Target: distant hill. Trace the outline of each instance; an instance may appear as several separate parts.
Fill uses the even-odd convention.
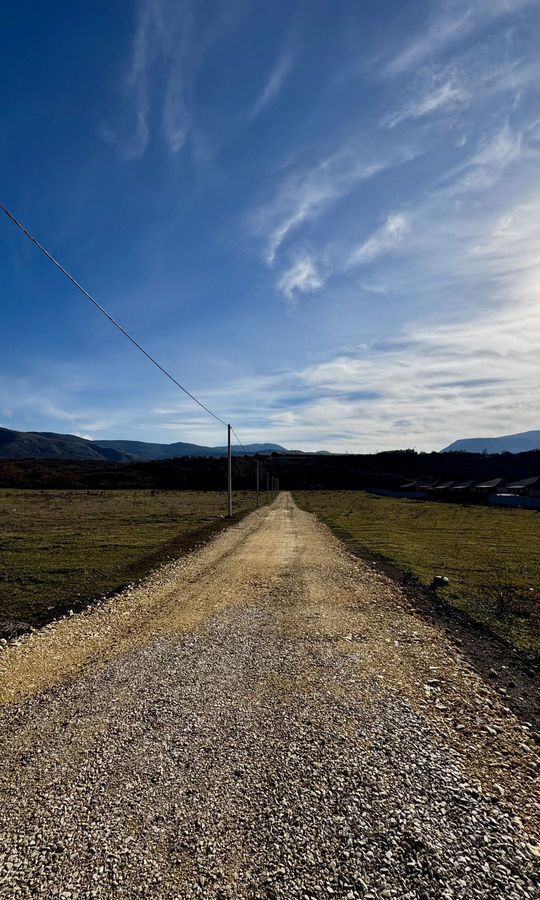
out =
[[[170,444],[162,444],[125,440],[104,440],[90,442],[97,450],[114,451],[126,455],[133,460],[145,460],[168,459],[184,456],[204,457],[208,456],[217,457],[227,456],[227,446],[211,447],[182,442],[177,442]],[[245,449],[251,454],[256,453],[287,452],[285,448],[280,445],[271,443],[254,443],[245,445]],[[233,454],[243,454],[244,450],[239,446],[235,445],[232,449]]]
[[[7,459],[65,459],[101,461],[105,460],[118,461],[131,461],[133,457],[111,449],[110,452],[94,447],[92,442],[69,434],[64,435],[44,432],[21,432],[8,429],[0,428],[0,458]]]
[[[473,438],[457,440],[440,452],[458,452],[495,454],[504,452],[517,453],[540,449],[540,429],[492,438]]]
[[[124,440],[115,440],[93,441],[73,435],[44,432],[21,432],[0,427],[0,459],[63,459],[97,461],[131,462],[169,459],[186,456],[197,457],[224,457],[227,453],[227,446],[208,447],[182,442],[163,444]],[[277,444],[254,443],[245,445],[246,451],[250,454],[258,453],[265,454],[274,452],[283,453],[287,452],[285,448]],[[233,449],[234,455],[244,455],[244,450],[236,445]]]

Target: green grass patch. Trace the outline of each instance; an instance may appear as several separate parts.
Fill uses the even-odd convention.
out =
[[[379,497],[362,492],[300,491],[294,494],[298,506],[315,514],[336,531],[352,550],[390,563],[425,586],[429,586],[435,575],[446,575],[450,580],[449,586],[438,593],[449,603],[466,612],[474,619],[487,625],[523,650],[540,653],[540,514],[530,510],[505,509]]]
[[[13,634],[51,619],[71,608],[78,608],[90,600],[116,590],[141,577],[160,562],[178,556],[226,525],[226,494],[222,492],[166,491],[153,490],[97,491],[46,490],[42,491],[0,490],[0,634]],[[235,492],[233,506],[236,519],[255,508],[255,494],[251,492]]]

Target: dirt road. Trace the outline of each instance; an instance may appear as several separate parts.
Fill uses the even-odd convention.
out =
[[[0,653],[0,841],[0,899],[10,898],[279,898],[371,900],[382,898],[534,898],[540,838],[537,806],[539,755],[526,725],[515,718],[493,687],[472,670],[449,635],[414,611],[395,584],[349,556],[328,530],[285,495],[227,531],[201,550],[159,571],[145,584],[83,614],[69,617],[8,647]]]

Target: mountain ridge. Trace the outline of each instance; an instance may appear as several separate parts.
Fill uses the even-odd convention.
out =
[[[210,447],[186,442],[176,442],[169,444],[124,440],[92,440],[75,435],[50,432],[24,432],[0,427],[0,459],[61,459],[128,462],[170,459],[183,456],[216,457],[225,457],[227,453],[227,446]],[[260,453],[287,452],[280,444],[267,443],[246,444],[245,450],[250,454]],[[244,449],[235,446],[232,452],[236,455],[244,455]]]
[[[443,453],[454,452],[484,453],[493,454],[506,452],[515,453],[526,452],[532,450],[540,449],[540,430],[531,430],[525,432],[488,438],[472,438],[458,439],[439,452]]]

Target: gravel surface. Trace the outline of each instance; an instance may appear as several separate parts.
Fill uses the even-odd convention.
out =
[[[495,690],[472,671],[444,631],[418,617],[393,583],[350,558],[328,530],[297,508],[285,493],[273,506],[259,511],[180,564],[167,567],[147,585],[106,606],[26,638],[4,651],[2,677],[5,689],[20,672],[35,668],[35,694],[5,707],[0,722],[0,898],[302,898],[412,898],[537,898],[539,756],[526,726],[504,707]],[[89,655],[74,654],[70,643],[98,630],[107,615],[110,639]],[[196,596],[199,606],[191,619],[185,611]],[[57,654],[57,666],[41,663]],[[138,621],[128,623],[127,609]]]

